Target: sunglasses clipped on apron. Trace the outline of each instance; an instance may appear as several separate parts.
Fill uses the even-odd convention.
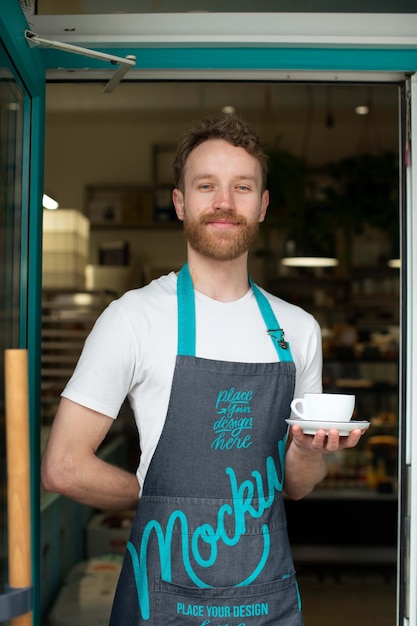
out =
[[[290,350],[267,299],[255,285],[251,283],[260,311],[260,323],[264,323],[278,352],[279,362],[265,363],[239,363],[195,357],[195,307],[192,280],[186,264],[178,275],[177,291],[178,307],[178,351],[165,425],[147,473],[127,548],[112,611],[110,626],[152,625],[157,626],[302,626],[301,605],[287,533],[285,512],[282,494],[287,427],[285,421],[288,417],[295,384],[295,369]]]

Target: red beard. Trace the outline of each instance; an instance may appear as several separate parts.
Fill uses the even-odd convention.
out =
[[[201,216],[198,220],[188,220],[185,213],[184,220],[184,233],[187,240],[191,247],[197,252],[210,259],[221,261],[229,261],[237,258],[247,251],[254,240],[258,232],[259,226],[258,222],[249,223],[243,216],[233,216],[227,211],[219,211]],[[230,229],[218,230],[212,229],[206,225],[212,222],[222,220],[232,223],[236,226]]]

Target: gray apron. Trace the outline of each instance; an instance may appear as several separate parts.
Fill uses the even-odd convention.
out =
[[[288,539],[282,493],[287,429],[285,419],[289,417],[295,382],[295,369],[290,350],[267,299],[255,285],[251,283],[264,322],[278,353],[279,363],[244,363],[210,360],[195,356],[195,310],[192,280],[186,264],[179,274],[177,286],[178,314],[178,352],[165,424],[146,476],[115,596],[110,626],[175,626],[302,626],[301,606]]]

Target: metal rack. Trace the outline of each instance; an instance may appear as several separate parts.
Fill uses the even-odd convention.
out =
[[[42,353],[41,374],[42,426],[49,426],[55,414],[61,392],[72,373],[77,362],[86,338],[97,318],[107,305],[115,298],[115,293],[108,291],[93,291],[50,289],[44,289],[42,303]]]

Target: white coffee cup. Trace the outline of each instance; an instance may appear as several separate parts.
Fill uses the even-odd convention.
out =
[[[355,396],[350,394],[322,393],[305,393],[303,398],[295,398],[291,403],[291,408],[294,414],[301,419],[305,420],[316,421],[349,422],[353,414],[355,403]]]

